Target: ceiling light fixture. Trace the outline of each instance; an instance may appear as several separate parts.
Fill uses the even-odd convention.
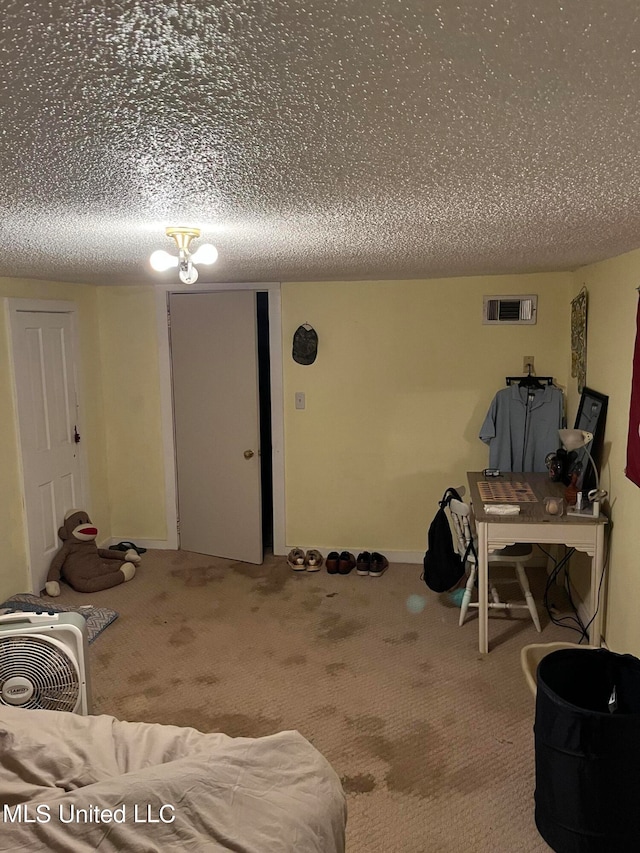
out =
[[[178,249],[178,257],[163,250],[155,250],[150,257],[150,264],[153,269],[159,272],[165,271],[173,267],[178,267],[178,274],[181,281],[187,285],[194,284],[198,278],[198,271],[194,264],[210,265],[216,262],[218,255],[218,250],[211,244],[203,244],[191,255],[189,248],[192,239],[200,237],[201,232],[199,228],[185,227],[180,226],[176,227],[167,227],[165,231],[166,235],[174,239]]]

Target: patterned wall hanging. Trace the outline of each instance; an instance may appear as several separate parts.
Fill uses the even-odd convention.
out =
[[[639,299],[636,322],[636,336],[633,360],[632,381],[627,450],[627,463],[625,471],[626,475],[631,481],[640,487],[640,297]]]
[[[571,302],[571,345],[572,359],[571,376],[577,378],[578,390],[581,394],[586,382],[586,346],[587,324],[587,291],[585,286]]]

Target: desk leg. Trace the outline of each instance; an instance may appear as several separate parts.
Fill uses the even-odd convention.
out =
[[[487,538],[487,523],[477,522],[478,548],[478,603],[479,625],[479,652],[485,654],[489,652],[488,639],[488,561]]]
[[[591,615],[593,619],[589,628],[589,643],[594,646],[601,647],[604,600],[604,582],[603,578],[604,564],[604,554],[605,524],[597,524],[596,529],[596,537],[595,550],[591,562],[590,596],[591,604]],[[598,601],[599,592],[600,596],[599,608]]]

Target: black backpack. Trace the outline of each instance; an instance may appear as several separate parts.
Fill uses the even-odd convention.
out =
[[[454,488],[448,488],[439,504],[439,508],[430,526],[428,533],[428,547],[423,561],[424,567],[422,578],[427,586],[432,590],[439,593],[445,592],[451,589],[457,584],[464,574],[467,554],[461,557],[454,547],[450,524],[445,510],[452,498],[461,500],[460,496]]]

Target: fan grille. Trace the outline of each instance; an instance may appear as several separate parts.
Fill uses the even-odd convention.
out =
[[[9,705],[3,695],[5,683],[10,679],[27,679],[33,688],[32,696],[19,707],[32,709],[75,711],[80,700],[81,683],[77,664],[63,644],[53,638],[27,635],[0,637],[0,704]]]

